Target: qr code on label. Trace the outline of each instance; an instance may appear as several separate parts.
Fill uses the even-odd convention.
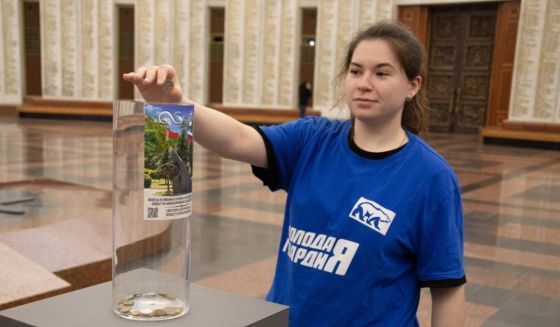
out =
[[[147,208],[147,218],[158,218],[158,208]]]

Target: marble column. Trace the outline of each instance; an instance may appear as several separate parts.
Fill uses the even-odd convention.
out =
[[[112,0],[41,0],[40,4],[41,20],[42,72],[43,77],[42,88],[42,96],[48,98],[59,98],[103,100],[112,100],[115,82],[113,57],[114,41],[113,29],[114,25],[113,15],[115,8]]]
[[[224,104],[230,106],[281,108],[295,108],[295,94],[297,86],[297,73],[296,60],[298,55],[299,47],[297,43],[299,39],[296,21],[298,16],[298,2],[291,0],[276,1],[272,0],[261,1],[255,0],[226,0],[226,15],[224,69]]]
[[[266,1],[263,14],[266,18],[262,27],[262,34],[268,36],[263,39],[262,46],[262,68],[260,86],[261,104],[265,106],[273,106],[278,103],[279,94],[280,92],[278,86],[279,82],[280,70],[281,65],[279,60],[281,48],[281,41],[282,17],[277,13],[281,12],[281,1]]]
[[[97,5],[97,1],[93,0],[82,1],[79,10],[81,24],[79,31],[79,44],[81,55],[80,54],[81,65],[77,67],[77,72],[81,77],[81,82],[79,85],[79,97],[85,99],[96,99],[98,96],[98,79],[99,77],[97,72],[98,62],[98,26],[96,17],[98,16]],[[42,44],[46,41],[42,39]],[[40,11],[43,11],[42,6]]]
[[[62,24],[68,25],[62,20],[61,9],[61,0],[44,0],[40,2],[41,30],[41,58],[43,82],[42,85],[42,93],[43,97],[62,97],[62,43],[61,34]],[[95,52],[86,51],[91,55]],[[90,6],[93,3],[89,2]],[[86,60],[86,66],[88,61]]]
[[[15,0],[4,0],[0,2],[0,99],[0,105],[5,104],[17,104],[21,102],[21,96],[23,87],[22,82],[22,67],[21,44],[20,33],[19,29],[20,23],[20,17],[19,13],[21,9],[21,1]]]
[[[61,96],[68,97],[74,97],[78,96],[78,92],[81,79],[78,80],[79,76],[76,70],[79,66],[78,58],[80,48],[78,44],[79,37],[77,31],[79,31],[79,24],[80,12],[79,7],[80,3],[74,0],[60,0],[60,18],[58,21],[66,28],[62,28],[60,34],[61,42],[60,46],[62,50],[60,58],[61,82]]]
[[[512,86],[512,93],[508,118],[513,121],[560,123],[560,0],[527,0],[522,2],[520,16],[517,45]]]

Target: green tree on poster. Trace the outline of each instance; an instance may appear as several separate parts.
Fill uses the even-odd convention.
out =
[[[181,130],[179,138],[177,145],[177,153],[182,161],[187,166],[189,170],[189,174],[191,174],[191,166],[189,158],[190,156],[190,149],[191,145],[189,141],[188,143],[187,136],[187,131],[188,125],[186,120],[182,120],[184,121],[181,124]]]
[[[158,165],[158,164],[163,154],[169,147],[169,142],[167,138],[167,131],[168,127],[166,123],[155,121],[152,117],[146,116],[145,121],[145,150],[144,154],[145,168],[156,170]]]

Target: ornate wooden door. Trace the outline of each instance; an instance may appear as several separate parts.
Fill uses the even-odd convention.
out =
[[[431,22],[430,45],[427,81],[428,85],[427,90],[430,107],[430,130],[452,132],[477,132],[479,127],[484,125],[491,72],[493,40],[497,8],[495,4],[485,4],[481,5],[431,7]]]

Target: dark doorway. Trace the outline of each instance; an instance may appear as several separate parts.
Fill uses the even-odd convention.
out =
[[[24,35],[24,40],[25,44],[24,48],[25,54],[25,69],[26,95],[36,95],[40,96],[42,94],[41,61],[40,18],[40,7],[39,2],[26,2],[23,3]]]
[[[127,82],[122,79],[122,74],[131,72],[135,70],[134,63],[134,7],[130,6],[118,6],[118,40],[117,38],[118,46],[118,73],[119,71],[118,79],[119,83],[118,88],[118,99],[134,99],[134,88],[132,83]]]
[[[431,22],[429,58],[427,81],[428,85],[427,90],[431,110],[430,115],[430,129],[436,131],[476,133],[479,127],[484,125],[488,100],[489,86],[491,74],[493,44],[495,29],[497,4],[481,4],[480,5],[438,6],[430,8]]]
[[[300,58],[300,68],[299,85],[305,82],[309,82],[312,88],[314,84],[314,68],[315,56],[316,36],[317,14],[317,8],[306,8],[302,9],[301,18],[302,16],[301,26],[301,35]],[[308,101],[307,106],[313,106],[313,99],[311,95]]]
[[[210,33],[209,80],[209,103],[221,103],[223,94],[223,74],[224,40],[225,18],[225,8],[210,8]]]

